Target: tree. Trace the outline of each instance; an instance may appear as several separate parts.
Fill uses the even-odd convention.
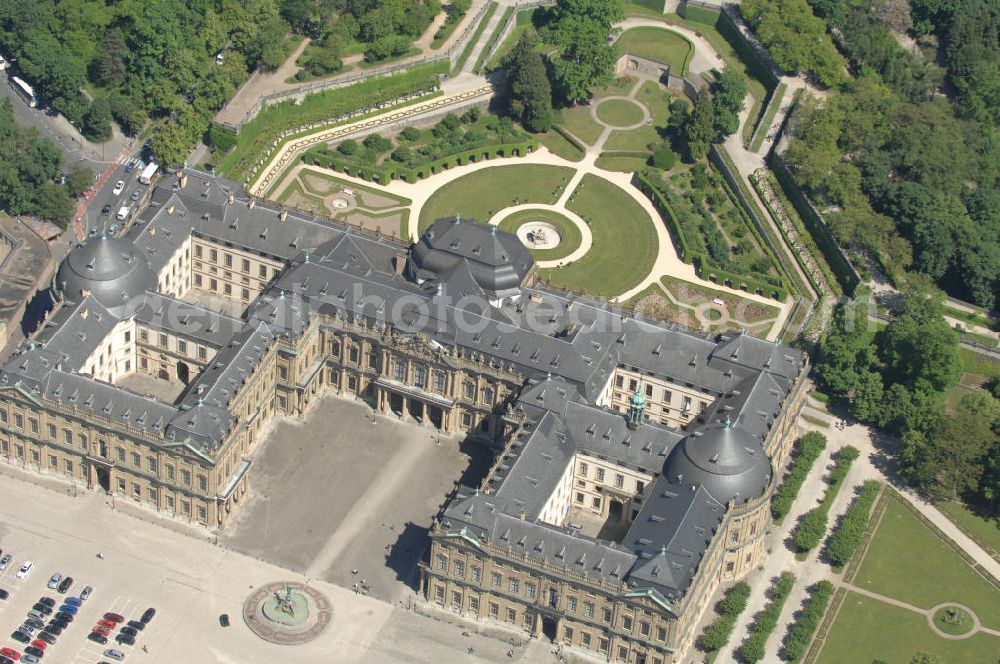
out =
[[[739,127],[739,115],[744,107],[744,101],[747,94],[746,80],[736,71],[727,67],[721,73],[712,87],[713,95],[714,125],[718,137],[735,134]]]
[[[66,187],[71,197],[78,197],[92,185],[94,181],[94,172],[82,162],[76,162],[71,167],[66,177]]]
[[[676,164],[676,157],[675,153],[665,146],[658,146],[653,152],[648,161],[649,165],[660,170],[669,170]]]
[[[1000,407],[992,396],[984,391],[974,391],[962,397],[953,415],[941,419],[938,430],[930,437],[938,463],[938,481],[947,496],[956,499],[978,488],[983,472],[983,461],[986,455],[996,444],[998,437],[993,428],[1000,420]]]
[[[884,366],[883,374],[888,382],[900,383],[912,389],[920,385],[940,393],[956,384],[961,374],[961,362],[959,352],[959,335],[943,320],[943,308],[940,302],[919,293],[906,296],[902,310],[890,324],[877,335],[878,355]]]
[[[91,105],[84,116],[82,127],[82,133],[90,140],[98,142],[103,142],[111,138],[112,134],[111,122],[112,116],[109,102],[104,98],[98,98]]]
[[[73,208],[73,202],[66,188],[51,181],[42,182],[36,194],[37,215],[54,222],[63,227],[67,224],[72,216]]]
[[[543,39],[558,46],[559,52],[552,60],[554,88],[560,99],[568,105],[583,101],[590,97],[589,87],[604,87],[611,82],[618,55],[616,48],[607,41],[614,24],[625,18],[622,8],[618,0],[559,0],[550,11],[551,21],[543,31]]]
[[[684,138],[688,159],[694,161],[705,157],[708,153],[715,133],[714,126],[714,115],[712,99],[706,90],[701,90],[696,97],[694,107],[684,127]]]
[[[127,54],[126,45],[121,33],[116,27],[106,33],[101,47],[96,52],[92,67],[93,76],[98,83],[106,87],[112,87],[123,81],[126,76],[125,58]]]
[[[346,139],[337,146],[337,151],[346,156],[354,155],[358,150],[358,145],[353,139]]]
[[[406,164],[412,160],[413,156],[411,148],[405,145],[401,145],[391,152],[391,158],[395,161]]]
[[[533,40],[526,32],[514,46],[504,63],[507,74],[508,91],[507,102],[507,114],[520,121],[525,128],[533,132],[546,132],[552,127],[552,90],[547,75],[542,55],[535,50]]]
[[[410,142],[414,142],[418,141],[421,137],[421,132],[418,128],[410,126],[403,129],[400,135],[402,138]]]
[[[827,511],[821,507],[817,507],[812,509],[803,516],[795,532],[794,539],[796,547],[799,552],[806,552],[816,547],[822,539],[826,531],[827,523]]]

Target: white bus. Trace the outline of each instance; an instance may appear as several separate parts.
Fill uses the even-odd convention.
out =
[[[35,108],[37,105],[37,98],[32,87],[19,77],[13,76],[11,78],[14,90],[22,97],[29,107]]]
[[[138,179],[142,184],[149,185],[151,182],[158,168],[156,163],[151,161],[139,175]]]

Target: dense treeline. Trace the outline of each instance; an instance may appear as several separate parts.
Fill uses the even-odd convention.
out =
[[[57,183],[63,168],[63,157],[61,152],[49,139],[40,137],[36,129],[20,127],[15,121],[10,98],[2,98],[0,102],[0,206],[14,214],[34,214],[64,226],[70,219],[73,209],[73,198],[90,185],[92,178],[89,170],[83,167],[72,178],[68,178],[65,186]]]
[[[913,486],[931,496],[972,499],[995,510],[1000,507],[1000,401],[985,390],[972,391],[950,406],[945,403],[945,391],[957,384],[961,371],[958,334],[945,323],[941,301],[919,294],[907,296],[890,324],[877,333],[867,317],[867,303],[863,299],[839,309],[821,348],[821,357],[816,368],[830,395],[846,403],[854,417],[902,436],[902,445],[898,455],[900,474]]]
[[[843,61],[827,35],[825,23],[815,16],[806,0],[744,0],[739,8],[747,23],[755,32],[778,66],[790,73],[806,72],[817,82],[826,87],[837,85],[844,79]]]
[[[949,292],[989,308],[1000,298],[1000,145],[995,124],[1000,114],[1000,83],[997,5],[983,0],[962,0],[952,3],[912,0],[910,6],[899,0],[859,3],[842,0],[812,0],[817,12],[824,17],[849,61],[854,78],[820,104],[811,99],[801,104],[790,123],[793,139],[785,155],[797,180],[826,212],[826,220],[840,243],[860,249],[877,259],[898,283],[908,269],[927,278]],[[934,26],[947,68],[944,72],[934,64],[937,54],[932,39],[923,51],[901,47],[899,31],[909,29],[919,35]],[[950,87],[940,87],[946,73]],[[954,102],[941,93],[953,93]]]
[[[827,441],[825,436],[818,432],[808,432],[799,439],[796,445],[795,456],[789,471],[781,485],[777,488],[772,498],[771,507],[772,516],[776,519],[782,519],[788,514],[795,499],[816,459],[821,455],[826,446]]]
[[[808,589],[810,594],[798,617],[791,627],[785,642],[785,654],[787,659],[792,662],[799,662],[805,654],[808,646],[825,613],[828,603],[834,592],[834,586],[828,580],[821,580]]]
[[[861,544],[869,519],[869,513],[881,489],[881,483],[874,480],[868,480],[862,485],[857,496],[843,516],[841,521],[829,539],[826,548],[826,552],[832,564],[836,566],[844,566],[849,562]]]
[[[746,608],[751,591],[750,587],[745,581],[741,581],[725,592],[724,598],[720,600],[716,608],[721,615],[718,619],[709,624],[698,638],[697,647],[706,652],[715,652],[722,649],[728,643],[738,617]]]

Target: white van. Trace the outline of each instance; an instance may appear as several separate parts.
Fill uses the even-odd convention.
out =
[[[130,207],[122,206],[116,215],[116,219],[120,221],[124,221],[128,216],[130,211]]]
[[[17,579],[25,579],[33,568],[33,562],[27,560],[20,568],[16,575]]]

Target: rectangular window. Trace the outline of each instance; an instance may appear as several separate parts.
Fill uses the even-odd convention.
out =
[[[200,245],[195,245],[195,251],[194,253],[195,257],[201,258],[203,255],[203,247]]]
[[[394,380],[401,382],[405,382],[406,370],[406,361],[399,359],[397,359],[394,364],[394,374],[393,376]]]
[[[228,282],[224,284],[224,294],[229,297],[232,293],[232,285]]]
[[[585,615],[590,618],[593,618],[595,614],[595,605],[591,602],[585,602],[584,611]]]
[[[465,578],[465,562],[457,560],[454,563],[454,573],[456,577]]]
[[[482,392],[482,400],[484,404],[491,405],[494,403],[494,390],[491,388],[485,388]]]
[[[620,389],[624,387],[624,377],[621,375],[616,375],[615,382],[615,386]]]
[[[39,429],[39,421],[35,418],[29,418],[29,427],[31,432],[38,435]]]
[[[506,618],[507,622],[512,622],[510,623],[516,622],[516,610],[512,608],[508,608],[507,611]]]
[[[152,457],[147,457],[147,467],[148,471],[155,474],[157,471],[157,460]]]
[[[203,491],[207,491],[207,477],[204,475],[198,475],[198,486],[199,490]]]
[[[195,286],[200,288],[202,285],[202,275],[200,274],[195,274],[194,277],[194,282]]]
[[[54,455],[49,455],[48,458],[49,464],[49,468],[54,469],[58,469],[58,458]]]
[[[203,360],[207,359],[207,351],[205,347],[199,346],[197,351],[198,355],[198,359]]]
[[[73,461],[65,458],[64,463],[64,469],[67,475],[72,475],[74,470]]]
[[[462,604],[462,596],[461,592],[457,591],[452,591],[452,606],[456,608],[461,608]]]
[[[351,346],[348,351],[348,358],[349,362],[353,363],[357,363],[359,358],[359,352],[357,347]]]
[[[471,571],[472,581],[476,583],[481,582],[481,568],[476,566],[472,566]]]
[[[173,465],[168,464],[165,468],[166,472],[166,479],[171,481],[174,480],[175,474],[175,469]]]
[[[470,597],[469,603],[469,607],[470,611],[474,612],[478,612],[479,608],[479,599],[475,597]]]
[[[439,603],[443,603],[445,598],[445,588],[442,586],[435,586],[435,598]]]
[[[498,572],[492,572],[492,585],[499,588],[502,584],[502,574]]]
[[[602,468],[597,468],[596,471],[596,480],[599,482],[603,482],[605,478],[605,470]]]
[[[640,623],[640,635],[647,638],[650,634],[650,624],[644,621]]]
[[[575,612],[577,609],[577,598],[571,596],[567,598],[568,600],[568,610]]]
[[[203,522],[207,522],[207,510],[205,506],[198,506],[198,517],[199,521]]]
[[[583,493],[577,492],[575,495],[575,502],[579,504],[580,504],[584,503],[585,497]]]
[[[586,632],[581,632],[581,644],[584,646],[589,648],[591,644],[591,634]]]
[[[446,556],[439,554],[437,557],[437,561],[438,571],[447,572],[448,564],[448,560]]]
[[[184,485],[190,486],[191,482],[191,472],[186,469],[181,469],[181,480]]]
[[[606,623],[610,623],[612,618],[612,613],[610,609],[604,608],[602,614],[602,620]]]
[[[181,503],[181,508],[182,514],[186,515],[190,515],[191,506],[190,501],[182,500]]]
[[[491,602],[489,605],[489,615],[494,618],[498,618],[499,609],[499,605],[495,603]]]
[[[622,615],[622,628],[627,631],[631,631],[633,623],[633,618],[628,615]]]
[[[530,582],[526,584],[526,593],[528,598],[533,599],[536,597],[536,585]]]
[[[474,400],[475,394],[475,385],[472,381],[467,381],[463,383],[463,397],[468,400]]]
[[[666,641],[666,628],[662,626],[657,626],[657,639],[660,641]]]
[[[122,478],[118,478],[117,482],[118,490],[119,493],[124,493],[126,490],[126,483],[124,479]]]
[[[82,450],[86,451],[88,448],[88,435],[82,432],[79,436],[80,446]]]
[[[23,429],[23,416],[18,413],[14,413],[14,423],[15,427],[19,429]]]
[[[119,462],[124,463],[126,460],[126,450],[122,447],[117,447],[117,457]]]
[[[602,508],[601,507],[601,499],[597,497],[594,497],[592,503],[593,504],[593,508],[598,509]]]
[[[8,421],[8,415],[6,410],[0,410],[0,423],[6,424]]]
[[[288,374],[288,368],[282,365],[278,365],[277,368],[278,378],[281,380],[287,380]]]
[[[54,423],[47,424],[47,429],[48,437],[53,440],[56,440],[57,436],[57,428]]]
[[[246,273],[250,271],[250,262],[249,260],[244,258],[242,261],[241,268],[242,266],[242,271]]]
[[[624,476],[621,474],[616,474],[615,481],[615,486],[618,488],[623,488],[624,484]]]
[[[15,457],[18,459],[24,459],[24,447],[21,445],[15,445]]]
[[[628,647],[624,646],[619,646],[618,658],[623,661],[628,661],[628,655],[629,651]]]
[[[600,652],[607,653],[609,648],[609,640],[606,638],[600,638],[599,641],[598,651]]]
[[[40,460],[40,454],[38,450],[31,450],[31,460],[35,465],[39,464]]]
[[[588,474],[589,469],[589,465],[585,462],[581,462],[578,466],[577,474],[581,476],[586,477]]]
[[[445,391],[446,383],[446,375],[444,372],[436,371],[433,374],[432,390],[438,393],[442,393]]]
[[[244,300],[249,300],[250,298],[250,293],[249,289],[245,288],[241,288],[241,299]]]
[[[167,510],[173,511],[175,507],[174,497],[171,495],[167,495],[165,498],[165,503]]]
[[[515,578],[511,578],[509,581],[509,588],[511,593],[520,593],[520,583],[519,579]]]
[[[187,342],[184,340],[177,340],[177,352],[180,354],[187,354]]]
[[[140,454],[136,452],[132,452],[131,459],[132,457],[132,466],[136,467],[140,467],[141,463],[141,459]]]
[[[571,643],[573,639],[574,634],[574,630],[570,627],[566,627],[564,630],[564,635],[563,640],[567,643]]]
[[[267,267],[263,264],[259,266],[259,278],[264,279],[268,278],[267,277]]]
[[[141,499],[141,488],[139,484],[133,482],[132,489],[133,497],[137,499]]]
[[[414,385],[420,388],[426,388],[427,368],[423,366],[416,366],[414,369]]]

